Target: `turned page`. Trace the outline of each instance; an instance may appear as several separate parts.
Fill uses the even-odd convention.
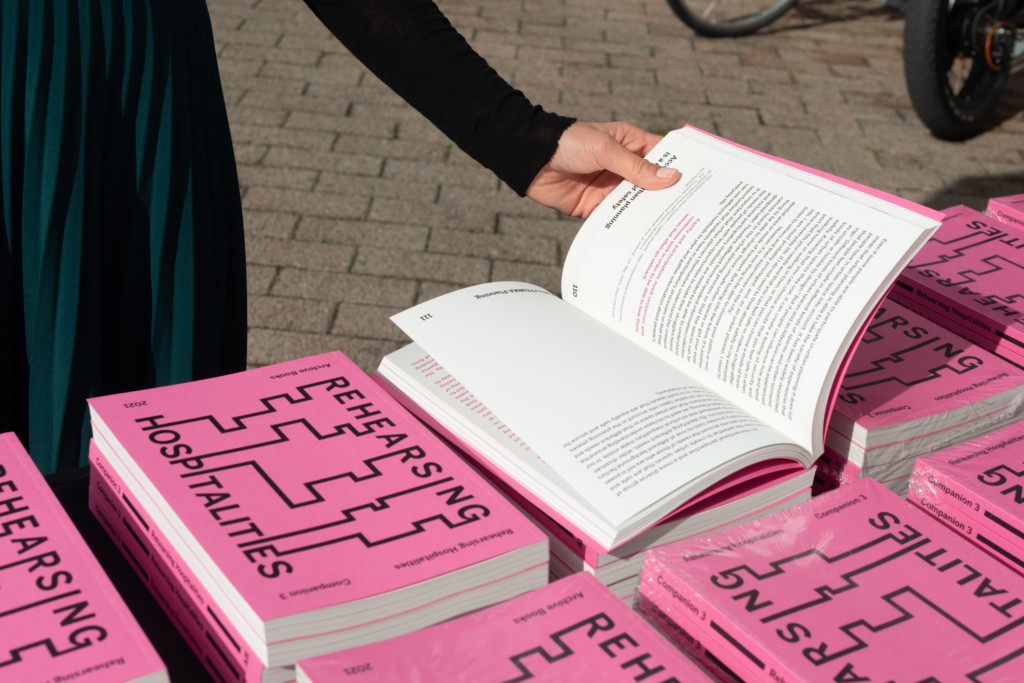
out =
[[[544,483],[544,468],[527,458],[516,467],[518,478],[530,479],[533,492],[543,497],[574,498],[582,505],[576,510],[599,511],[610,526],[618,528],[637,513],[653,507],[667,513],[717,479],[768,454],[756,450],[770,448],[774,457],[789,457],[810,465],[810,455],[786,442],[783,436],[623,337],[538,286],[505,282],[479,285],[447,294],[402,312],[391,319],[531,447],[537,457],[557,472],[559,481]],[[565,482],[572,482],[574,490],[565,491]]]
[[[670,132],[648,158],[680,170],[682,178],[673,189],[649,193],[624,183],[587,220],[570,249],[563,272],[562,295],[565,300],[673,364],[783,432],[813,453],[820,453],[827,399],[845,352],[899,272],[938,224],[935,212],[807,170],[737,146],[692,128]]]

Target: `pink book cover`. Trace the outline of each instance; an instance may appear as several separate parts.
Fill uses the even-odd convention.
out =
[[[267,668],[226,616],[200,580],[171,548],[156,525],[142,513],[140,507],[123,482],[109,466],[104,455],[93,443],[90,448],[89,508],[182,635],[199,660],[215,680],[224,682],[263,683],[293,681],[295,676],[293,667]]]
[[[985,213],[996,218],[1003,223],[1014,227],[1020,230],[1024,230],[1024,194],[1018,194],[1014,195],[989,198]]]
[[[576,574],[473,614],[389,640],[297,662],[297,680],[304,683],[319,683],[349,680],[442,682],[457,680],[481,682],[542,681],[645,681],[661,683],[672,681],[710,681],[710,677],[637,614],[589,574]]]
[[[1024,574],[1024,422],[1018,422],[970,441],[918,459],[911,478],[910,499],[1018,571]]]
[[[915,456],[961,442],[1019,419],[1024,411],[1024,371],[888,298],[869,326],[843,379],[826,438],[827,447],[875,476],[874,468],[901,461],[904,472],[888,467],[882,476],[889,478],[910,474]]]
[[[938,321],[983,347],[1019,364],[1024,364],[1024,232],[985,214],[963,207],[954,207],[939,229],[912,260],[898,279],[890,295],[902,304]]]
[[[494,590],[469,592],[526,572],[542,585],[547,574],[548,539],[509,502],[339,351],[210,379],[88,400],[98,444],[110,446],[107,456],[130,473],[138,499],[184,557],[193,557],[267,644],[350,630],[387,619],[409,630],[483,605],[486,596],[512,597]]]
[[[923,511],[868,477],[820,496],[807,503],[718,534],[648,552],[638,591],[746,681],[1019,681],[1024,661],[1024,578]]]
[[[705,647],[699,637],[676,622],[657,605],[643,594],[638,593],[635,597],[634,609],[671,642],[693,659],[717,681],[743,683],[743,679]]]
[[[373,378],[386,391],[476,467],[484,476],[548,532],[556,536],[588,564],[595,568],[601,565],[607,556],[614,556],[615,549],[605,547],[541,499],[517,484],[511,477],[493,467],[485,457],[448,427],[380,375],[374,374]],[[758,463],[719,480],[692,498],[660,522],[619,545],[634,545],[640,537],[647,535],[659,535],[658,529],[676,523],[682,518],[765,489],[807,470],[797,463],[786,460],[771,460]],[[449,390],[465,395],[465,403],[474,406],[476,410],[486,411],[496,432],[501,434],[525,453],[529,451],[529,446],[513,433],[441,366],[427,355],[419,367],[438,376],[437,383],[443,383]]]
[[[166,667],[17,437],[12,433],[0,433],[0,681],[82,681],[111,683],[133,681],[168,681]]]

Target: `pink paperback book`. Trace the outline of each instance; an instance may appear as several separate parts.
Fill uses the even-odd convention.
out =
[[[565,547],[578,558],[570,561],[579,570],[585,564],[593,569],[643,550],[652,545],[684,537],[695,532],[694,522],[708,528],[725,524],[791,497],[795,492],[791,485],[809,471],[798,463],[780,458],[759,462],[721,479],[694,496],[661,521],[611,549],[605,548],[571,520],[497,468],[477,449],[451,427],[377,373],[373,378],[398,401],[462,454],[555,540],[552,547]],[[474,424],[479,431],[489,434],[491,439],[523,458],[536,457],[528,445],[436,361],[412,344],[385,357],[385,362],[399,363],[409,368],[408,377],[415,379],[422,390],[447,399],[461,424]]]
[[[1019,681],[1024,661],[1024,578],[921,510],[868,477],[824,494],[798,506],[727,531],[648,552],[639,593],[701,642],[703,647],[745,681]]]
[[[476,683],[526,681],[620,681],[657,683],[709,681],[713,679],[589,574],[576,574],[484,610],[394,639],[297,662],[297,680],[301,683],[324,683],[352,679],[367,683],[374,681],[418,681],[422,683],[464,681]]]
[[[1019,365],[1024,365],[1024,233],[1014,226],[965,207],[953,207],[939,229],[920,250],[900,276],[890,294],[893,299],[938,322],[975,343]]]
[[[1018,422],[986,435],[918,459],[913,470],[908,498],[981,546],[1019,572],[1024,574],[1024,422]]]
[[[286,683],[295,679],[294,667],[267,668],[233,625],[186,562],[170,548],[166,538],[146,515],[122,481],[112,470],[101,451],[93,444],[89,447],[90,474],[88,498],[89,509],[104,528],[213,679],[225,683]]]
[[[230,602],[257,639],[253,644],[269,668],[286,665],[300,658],[412,630],[523,592],[547,582],[547,538],[499,493],[339,351],[210,379],[93,399],[89,403],[98,446],[109,446],[108,460],[175,548],[210,585],[211,593]]]
[[[0,433],[0,681],[81,681],[96,683],[168,681],[166,667],[14,433]]]
[[[1024,194],[1016,194],[1008,196],[994,197],[989,199],[986,209],[986,214],[994,217],[1006,224],[1014,227],[1020,230],[1024,230]]]
[[[857,348],[843,380],[830,422],[826,443],[830,451],[847,458],[867,475],[883,481],[909,476],[916,456],[965,441],[1019,419],[1024,411],[1024,371],[954,333],[892,301],[886,300],[872,321]]]

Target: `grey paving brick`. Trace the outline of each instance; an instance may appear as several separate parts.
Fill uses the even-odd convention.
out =
[[[490,261],[477,257],[400,251],[396,249],[360,248],[352,269],[354,273],[383,277],[397,275],[402,277],[456,283],[467,285],[488,281],[491,267]]]
[[[248,239],[258,237],[265,237],[286,240],[294,236],[299,218],[294,214],[269,211],[249,210],[245,215],[244,227]]]
[[[301,267],[332,271],[348,271],[354,257],[355,248],[349,245],[341,245],[312,242],[302,242],[290,239],[274,239],[267,237],[251,235],[247,238],[246,255],[249,262],[267,265]]]
[[[297,148],[277,146],[268,147],[264,156],[259,159],[262,165],[268,167],[281,167],[291,169],[311,169],[327,173],[321,173],[320,177],[333,173],[351,175],[380,176],[384,159],[382,156],[337,151],[337,144],[333,151],[313,152]]]
[[[248,320],[251,327],[305,332],[326,333],[334,322],[335,306],[325,301],[296,298],[290,298],[255,295],[248,298]]]
[[[257,365],[340,348],[371,372],[382,356],[406,341],[387,319],[392,312],[463,285],[494,279],[524,280],[557,290],[561,264],[580,223],[514,195],[366,70],[319,22],[301,0],[208,0],[242,187],[250,293],[250,364]],[[675,17],[664,0],[445,0],[440,7],[500,73],[546,108],[587,120],[627,119],[650,130],[666,130],[689,123],[758,148],[940,208],[962,201],[980,207],[991,194],[1009,194],[1024,183],[1024,93],[1008,101],[996,129],[960,144],[936,140],[915,117],[901,73],[902,15],[873,0],[831,0],[827,3],[801,3],[770,29],[742,39],[711,39],[698,36]]]
[[[253,187],[248,190],[243,198],[243,210],[271,210],[291,212],[295,214],[325,216],[340,218],[359,218],[365,216],[370,202],[366,197],[342,196],[313,192],[290,190],[278,187]]]
[[[251,295],[265,294],[269,292],[272,284],[277,274],[278,269],[273,266],[265,266],[249,262],[246,267],[247,275],[247,292]]]
[[[401,245],[406,251],[425,251],[430,229],[422,226],[414,226],[398,223],[378,223],[369,221],[347,220],[338,220],[307,216],[302,218],[295,232],[295,239],[312,242],[330,242],[360,246],[375,246],[385,248]]]
[[[331,330],[331,334],[401,342],[407,338],[397,326],[390,320],[390,316],[401,311],[401,308],[388,308],[363,304],[342,304],[338,306]]]
[[[418,288],[416,280],[409,278],[399,278],[397,273],[392,273],[387,277],[343,273],[297,267],[295,268],[282,268],[277,272],[269,292],[275,296],[308,297],[314,294],[328,301],[340,302],[365,303],[386,306],[408,307],[414,303]]]
[[[430,235],[428,252],[433,253],[475,257],[493,260],[501,260],[525,263],[554,265],[558,263],[558,245],[556,241],[547,239],[508,234],[487,234],[438,229],[432,229]]]
[[[264,186],[285,189],[312,190],[317,180],[318,172],[311,170],[288,168],[277,168],[260,165],[252,165],[238,164],[239,183],[244,187],[253,186]]]

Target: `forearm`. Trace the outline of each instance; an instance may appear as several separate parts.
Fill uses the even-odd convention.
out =
[[[305,0],[313,11],[355,57],[466,152],[521,195],[554,153],[560,136],[572,121],[534,106],[522,93],[512,87],[480,57],[454,28],[432,0]]]

